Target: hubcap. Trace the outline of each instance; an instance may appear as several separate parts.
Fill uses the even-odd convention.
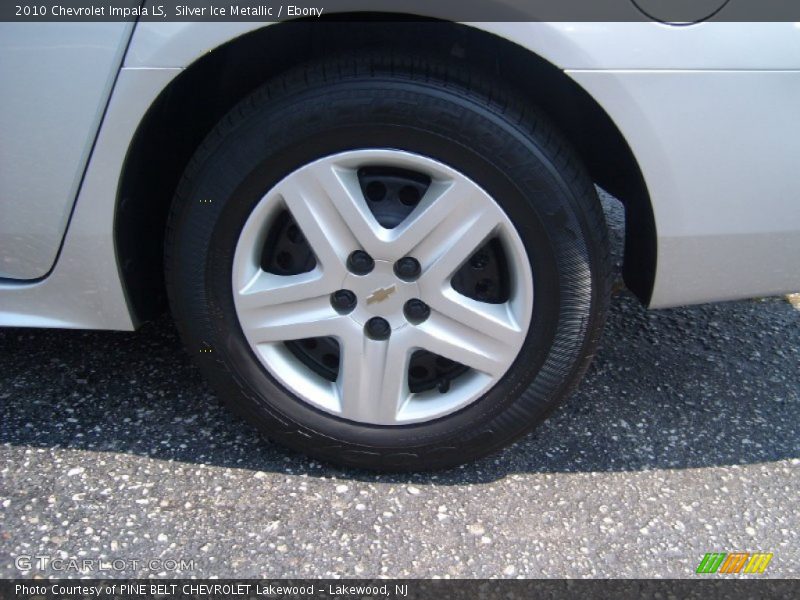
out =
[[[520,351],[530,325],[533,302],[532,272],[525,249],[509,218],[491,197],[471,179],[436,160],[403,151],[376,149],[344,152],[317,160],[290,173],[261,199],[246,222],[235,249],[232,277],[235,307],[243,333],[265,369],[301,400],[344,419],[368,424],[397,425],[432,420],[459,410],[478,399],[506,373]]]

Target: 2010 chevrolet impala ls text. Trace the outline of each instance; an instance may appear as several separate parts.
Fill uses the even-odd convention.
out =
[[[184,22],[0,23],[0,326],[132,329],[168,308],[189,351],[223,399],[273,439],[321,459],[367,468],[405,470],[446,468],[497,450],[534,428],[577,384],[594,354],[612,286],[608,233],[596,185],[620,199],[626,208],[624,282],[651,309],[788,292],[800,287],[800,29],[794,23],[526,22],[424,22],[386,14],[383,18],[302,20],[269,24],[250,22]]]

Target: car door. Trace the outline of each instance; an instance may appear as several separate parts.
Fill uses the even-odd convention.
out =
[[[54,264],[106,104],[124,55],[134,24],[129,22],[61,23],[7,23],[0,23],[0,278],[29,280],[44,277]]]

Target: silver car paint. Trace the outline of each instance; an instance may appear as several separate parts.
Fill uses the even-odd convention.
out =
[[[658,231],[658,266],[651,304],[653,308],[783,293],[800,288],[800,180],[795,175],[800,154],[800,120],[796,117],[800,98],[800,71],[739,71],[717,70],[713,71],[573,71],[569,74],[605,106],[614,105],[612,116],[639,160],[651,198]]]
[[[793,176],[792,158],[797,156],[800,127],[795,108],[800,98],[800,30],[792,23],[711,23],[679,28],[652,23],[480,23],[472,25],[509,39],[557,65],[595,97],[623,132],[642,168],[654,207],[658,237],[658,268],[651,306],[660,307],[789,291],[800,286],[800,210],[800,180]],[[0,283],[0,324],[129,329],[134,326],[119,278],[111,236],[116,185],[130,139],[147,107],[179,71],[213,48],[260,25],[253,23],[140,23],[136,28],[88,168],[61,256],[51,276],[36,284]]]
[[[0,23],[0,175],[0,278],[33,279],[44,276],[53,265],[108,96],[123,59],[133,23]]]
[[[104,124],[99,133],[64,241],[63,249],[53,271],[47,278],[33,284],[0,282],[0,325],[17,326],[133,330],[134,324],[119,275],[112,235],[118,179],[130,141],[150,105],[164,86],[180,73],[180,69],[122,69],[109,102]]]

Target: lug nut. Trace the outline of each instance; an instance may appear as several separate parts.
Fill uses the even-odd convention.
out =
[[[349,255],[347,262],[347,268],[353,273],[357,275],[365,275],[372,271],[374,267],[374,261],[371,256],[362,250],[356,250]]]
[[[388,339],[391,333],[391,328],[389,323],[384,319],[380,317],[373,317],[366,322],[365,329],[366,335],[372,339],[377,340],[384,340]]]
[[[419,261],[412,257],[404,257],[397,261],[394,266],[394,273],[401,279],[407,281],[411,281],[415,280],[420,276],[421,268]]]
[[[426,320],[430,314],[430,308],[426,303],[419,299],[414,298],[407,301],[404,306],[404,313],[408,321],[414,324],[418,324]]]
[[[355,294],[351,291],[346,289],[342,289],[334,292],[331,296],[331,303],[334,309],[341,313],[349,313],[355,308],[357,301]]]

